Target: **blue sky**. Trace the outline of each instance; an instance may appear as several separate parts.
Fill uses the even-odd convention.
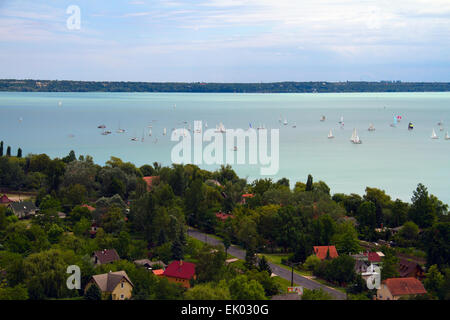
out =
[[[52,0],[38,1],[0,0],[0,78],[66,79],[76,80],[144,81],[266,82],[275,81],[336,81],[355,80],[450,81],[450,0],[201,0],[108,0]],[[81,11],[81,30],[69,30],[65,24],[69,16],[65,10],[71,5],[78,5]]]

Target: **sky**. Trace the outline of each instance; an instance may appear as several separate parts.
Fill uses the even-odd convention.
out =
[[[450,0],[204,0],[42,0],[38,1],[0,0],[0,78],[66,80],[122,81],[233,82],[320,81],[371,81],[390,80],[413,81],[450,81]],[[66,11],[71,5],[80,9],[80,29],[67,27],[73,13]]]

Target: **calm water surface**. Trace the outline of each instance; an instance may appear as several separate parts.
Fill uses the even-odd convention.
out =
[[[24,153],[46,153],[53,157],[63,157],[73,148],[77,155],[86,154],[92,155],[97,163],[102,164],[112,155],[140,165],[157,161],[165,165],[171,165],[171,151],[176,142],[170,141],[171,128],[182,128],[185,120],[194,128],[193,120],[206,121],[210,129],[222,121],[226,128],[248,128],[250,122],[255,128],[261,123],[268,128],[280,128],[280,169],[273,179],[288,177],[292,185],[298,180],[304,181],[310,172],[316,181],[323,180],[330,186],[332,193],[342,192],[363,194],[366,186],[382,188],[393,197],[409,201],[418,182],[424,183],[430,192],[450,204],[450,140],[444,140],[445,131],[450,130],[450,93],[363,93],[341,94],[190,94],[168,93],[0,93],[0,139],[15,152],[20,146]],[[235,169],[238,174],[251,180],[259,177],[259,166],[235,165]],[[357,129],[363,145],[352,145],[349,141],[353,128]],[[97,127],[104,123],[113,133],[105,137]],[[395,128],[390,126],[394,115],[402,115],[402,120]],[[433,127],[439,137],[436,141],[430,138]],[[414,122],[414,131],[407,131],[408,121]],[[279,123],[280,116],[290,123],[286,126]],[[371,122],[377,130],[371,133],[367,129]],[[344,116],[345,128],[341,129],[338,122]],[[437,123],[442,120],[444,124],[444,131],[440,131]],[[123,134],[115,133],[119,126],[127,131]],[[330,128],[336,139],[327,139]],[[138,142],[129,141],[132,136],[139,138]],[[326,115],[326,122],[319,121],[322,115]],[[162,136],[163,128],[167,128],[167,136]],[[206,169],[213,169],[217,167],[202,165]],[[152,137],[147,135],[152,124]],[[295,121],[296,128],[291,127]],[[144,142],[140,141],[144,134]]]

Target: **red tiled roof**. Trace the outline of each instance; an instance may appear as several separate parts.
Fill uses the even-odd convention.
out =
[[[229,218],[234,218],[234,216],[230,214],[226,214],[221,212],[217,212],[219,213],[216,213],[216,217],[221,220],[224,221],[228,219]]]
[[[245,198],[250,198],[254,197],[254,194],[243,194],[242,197]]]
[[[154,183],[159,181],[160,176],[147,176],[142,179],[146,182],[147,186],[147,191],[151,191],[151,189]]]
[[[8,198],[7,195],[3,195],[0,199],[0,203],[7,203],[14,202]]]
[[[368,257],[368,261],[371,262],[379,262],[381,261],[381,257],[375,252],[364,252],[364,255]]]
[[[195,264],[189,262],[181,261],[173,261],[172,263],[168,265],[163,274],[165,276],[177,278],[187,279],[191,279],[194,276],[195,272]]]
[[[323,260],[327,257],[327,253],[329,250],[329,256],[330,258],[334,258],[338,257],[338,254],[336,249],[335,246],[314,246],[314,252],[317,257],[322,260]]]
[[[383,281],[386,285],[393,296],[406,295],[410,295],[423,294],[427,293],[422,283],[418,279],[411,277],[405,278],[390,278]]]
[[[164,270],[162,269],[158,269],[156,270],[152,270],[153,274],[157,276],[162,276],[164,274]]]
[[[95,208],[89,205],[85,204],[81,205],[81,207],[83,207],[87,208],[90,212],[95,211]]]

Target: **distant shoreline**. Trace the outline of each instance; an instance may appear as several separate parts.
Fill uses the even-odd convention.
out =
[[[183,82],[140,82],[96,81],[83,81],[61,80],[0,79],[0,92],[124,92],[137,93],[141,92],[168,93],[369,93],[373,93],[444,92],[450,92],[450,82],[412,82],[390,81],[369,82],[359,81],[333,82],[283,82],[261,83],[229,83]]]

